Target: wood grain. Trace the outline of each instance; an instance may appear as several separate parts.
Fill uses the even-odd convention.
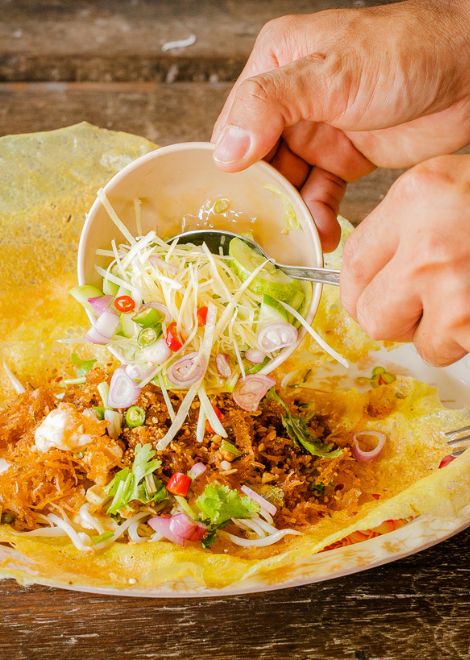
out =
[[[146,82],[112,83],[0,83],[0,135],[53,129],[85,120],[105,128],[136,133],[162,145],[177,142],[210,139],[212,127],[229,89],[230,84],[186,83],[163,84]],[[398,171],[380,170],[350,186],[341,208],[343,215],[355,223],[361,220],[380,200],[398,175]]]
[[[183,658],[187,660],[209,657],[213,660],[241,659],[258,660],[347,658],[392,660],[399,659],[434,660],[469,658],[468,613],[469,609],[470,567],[465,549],[470,541],[469,530],[440,545],[399,562],[337,580],[294,589],[240,597],[203,600],[169,600],[116,598],[53,590],[44,587],[20,588],[12,582],[0,583],[2,614],[0,625],[0,657],[10,660],[61,659],[90,658],[97,660],[111,658]]]
[[[305,13],[333,7],[356,7],[368,5],[386,4],[388,0],[244,0],[105,0],[77,0],[66,2],[55,0],[0,0],[0,81],[82,80],[103,81],[150,80],[165,81],[228,81],[237,76],[250,52],[256,36],[262,26],[271,18],[292,13]],[[190,47],[165,53],[161,49],[164,43],[192,35],[197,36],[197,43]]]
[[[39,587],[23,588],[10,581],[0,582],[0,660],[146,658],[282,660],[293,659],[423,660],[461,659],[470,657],[469,624],[470,563],[468,550],[470,530],[406,560],[330,582],[270,593],[210,600],[146,600],[103,597]],[[228,82],[238,75],[262,25],[275,16],[330,8],[385,4],[384,0],[62,0],[0,0],[0,82],[0,135],[51,129],[86,120],[102,127],[141,134],[158,143],[209,139],[213,122],[228,91]],[[381,170],[350,186],[341,212],[357,223],[380,201],[399,172]],[[162,52],[163,43],[195,34],[198,42],[185,50]]]

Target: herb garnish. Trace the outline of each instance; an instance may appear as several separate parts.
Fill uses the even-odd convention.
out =
[[[324,443],[319,438],[315,438],[308,426],[311,417],[301,417],[292,414],[288,406],[274,389],[269,391],[269,396],[282,408],[284,412],[281,417],[282,423],[289,437],[308,452],[315,456],[326,458],[334,458],[342,454],[342,448],[335,447],[333,443]]]
[[[131,469],[125,468],[116,473],[113,479],[105,488],[105,493],[114,499],[107,510],[108,515],[114,514],[134,500],[147,504],[162,501],[167,497],[167,491],[162,481],[153,474],[161,465],[161,461],[153,458],[156,454],[149,443],[144,445],[136,445],[134,461]]]

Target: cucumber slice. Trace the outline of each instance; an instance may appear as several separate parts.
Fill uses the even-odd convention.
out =
[[[161,312],[154,308],[150,307],[140,312],[132,317],[132,320],[143,328],[152,327],[159,325],[164,320],[164,316]]]
[[[301,288],[298,281],[294,280],[275,267],[272,263],[266,263],[265,267],[255,278],[251,283],[249,287],[254,293],[261,294],[266,294],[277,300],[282,300],[290,304],[293,298]],[[264,257],[255,250],[250,247],[241,239],[235,238],[230,241],[229,248],[229,254],[232,258],[231,266],[241,280],[245,281],[259,265],[265,262]]]
[[[120,288],[118,285],[106,278],[103,278],[103,292],[107,295],[117,296],[119,292]],[[110,271],[113,275],[117,275],[116,271],[116,266],[113,266]]]
[[[299,288],[299,289],[295,294],[291,300],[290,304],[295,310],[299,311],[303,304],[305,298],[305,294],[301,288]]]
[[[103,278],[103,292],[107,295],[112,295],[113,297],[117,295],[119,290],[119,286],[109,280],[105,278]]]
[[[290,316],[287,311],[277,300],[266,294],[265,293],[260,308],[258,320],[260,327],[269,324],[279,322],[290,322]]]
[[[302,303],[297,309],[302,316],[305,317],[310,306],[312,300],[313,294],[313,286],[310,282],[302,281],[301,283],[304,296]]]
[[[128,338],[131,338],[135,336],[136,325],[134,323],[132,319],[128,314],[122,313],[120,316],[120,326],[119,324],[118,334]]]
[[[91,285],[82,285],[72,288],[70,291],[70,295],[76,299],[86,310],[91,312],[96,315],[91,305],[89,303],[87,299],[97,297],[104,295],[102,291],[96,287]]]

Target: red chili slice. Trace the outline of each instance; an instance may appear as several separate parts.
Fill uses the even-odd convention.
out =
[[[445,467],[454,460],[455,460],[456,457],[452,455],[446,455],[440,462],[438,468],[440,469]]]
[[[134,311],[135,307],[135,302],[130,296],[126,295],[116,297],[114,301],[114,306],[119,312],[124,313],[128,313]]]
[[[190,477],[186,474],[177,472],[172,475],[169,480],[166,486],[167,491],[175,495],[179,495],[185,497],[187,494],[192,481]]]
[[[171,322],[167,327],[167,329],[165,337],[165,341],[167,345],[171,351],[176,352],[182,348],[183,343],[177,331],[177,326],[176,322]]]
[[[198,325],[201,327],[205,326],[207,321],[208,307],[206,306],[202,306],[204,307],[200,307],[197,311],[197,315]]]

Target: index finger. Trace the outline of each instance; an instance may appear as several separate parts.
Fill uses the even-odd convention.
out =
[[[389,192],[385,198],[360,224],[353,232],[346,242],[343,255],[343,266],[341,276],[341,299],[343,305],[353,318],[357,319],[357,303],[362,293],[368,285],[392,258],[398,248],[399,236],[397,227],[395,201]]]

